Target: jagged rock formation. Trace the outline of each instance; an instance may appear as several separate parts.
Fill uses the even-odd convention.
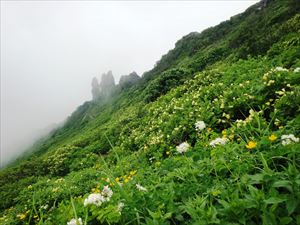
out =
[[[92,83],[92,92],[93,100],[96,100],[100,98],[101,97],[106,98],[110,96],[113,92],[115,89],[115,81],[113,76],[112,71],[107,71],[109,72],[105,73],[102,74],[100,84],[99,83],[97,78],[95,77],[93,78]]]
[[[107,74],[103,73],[101,77],[101,81],[100,85],[101,95],[105,97],[109,97],[114,89],[115,89],[115,82],[114,77],[112,73],[112,71],[108,71],[108,73]]]
[[[137,82],[140,78],[136,72],[133,72],[128,75],[125,75],[121,76],[119,83],[120,88],[123,89],[127,88],[131,86]]]
[[[93,100],[97,99],[100,95],[100,86],[97,78],[95,77],[94,77],[91,84],[92,86],[92,91],[91,89],[92,95]]]
[[[263,0],[261,1],[264,8],[267,6],[268,2],[268,0]]]

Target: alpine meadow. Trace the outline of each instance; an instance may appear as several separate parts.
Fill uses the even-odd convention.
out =
[[[39,140],[22,156],[0,170],[0,224],[7,225],[35,224],[56,225],[139,224],[157,225],[184,224],[204,225],[209,224],[232,225],[242,224],[247,225],[300,225],[300,10],[300,0],[264,0],[249,7],[246,11],[200,33],[195,32],[188,34],[176,42],[175,48],[163,55],[153,68],[140,77],[134,72],[121,78],[117,85],[111,72],[104,73],[100,81],[95,78],[92,83],[93,100],[85,102],[72,113],[61,127],[55,129],[46,137]]]

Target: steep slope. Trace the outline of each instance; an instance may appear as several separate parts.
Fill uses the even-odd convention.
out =
[[[300,24],[299,1],[269,1],[265,8],[259,3],[251,7],[245,12],[201,33],[192,33],[182,38],[171,51],[160,60],[155,67],[134,84],[113,95],[110,100],[85,103],[74,112],[63,127],[58,129],[47,140],[42,140],[31,149],[32,153],[0,172],[1,213],[0,224],[65,224],[73,218],[80,218],[88,224],[295,224],[300,223],[300,154],[299,147],[300,123]]]

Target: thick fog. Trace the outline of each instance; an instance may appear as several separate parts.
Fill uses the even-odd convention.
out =
[[[257,1],[246,1],[239,1],[138,1],[73,1],[1,1],[1,162],[2,166],[10,160],[19,155],[31,144],[35,138],[46,132],[55,124],[61,122],[77,108],[83,102],[91,99],[91,81],[94,76],[100,77],[103,72],[112,71],[116,80],[122,75],[135,71],[140,75],[153,67],[163,54],[174,47],[175,42],[183,36],[193,31],[200,31],[210,26],[216,25],[236,14],[242,12]]]

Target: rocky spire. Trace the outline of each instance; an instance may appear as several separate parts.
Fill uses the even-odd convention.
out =
[[[97,99],[100,95],[100,86],[97,78],[95,76],[92,80],[92,84],[91,82],[92,88],[92,92],[91,90],[92,94],[93,100]]]
[[[123,89],[131,86],[137,82],[140,78],[136,72],[133,72],[128,75],[125,75],[121,76],[119,83],[120,87]]]
[[[268,2],[268,0],[262,0],[262,4],[264,8],[267,6]]]
[[[95,76],[92,81],[92,94],[93,100],[96,100],[101,98],[104,99],[110,97],[111,95],[116,89],[115,81],[113,75],[111,71],[106,72],[108,73],[104,73],[102,74],[100,84]]]
[[[103,73],[101,77],[100,90],[101,88],[101,95],[103,95],[105,97],[111,96],[110,95],[115,88],[115,81],[113,76],[112,71],[108,71],[108,73],[107,74]]]

